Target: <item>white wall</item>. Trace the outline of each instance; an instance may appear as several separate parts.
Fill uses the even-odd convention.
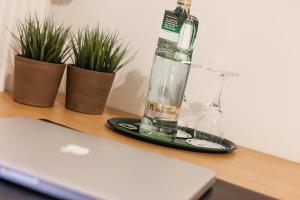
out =
[[[227,121],[226,137],[241,145],[289,159],[300,162],[300,86],[300,61],[299,57],[300,51],[300,0],[253,0],[249,1],[233,0],[193,0],[192,5],[192,13],[199,18],[200,26],[199,32],[194,53],[194,63],[226,69],[239,73],[240,77],[226,81],[222,102]],[[72,0],[64,5],[51,5],[50,12],[59,21],[74,25],[74,28],[80,27],[86,24],[94,24],[98,22],[105,27],[112,29],[118,29],[134,48],[139,50],[137,59],[126,68],[119,73],[109,100],[109,105],[132,113],[143,114],[143,103],[155,48],[164,9],[173,9],[177,1],[173,0],[129,0]],[[186,92],[188,99],[196,104],[208,104],[214,95],[216,87],[216,78],[204,70],[193,68],[190,75]]]
[[[11,92],[13,88],[13,71],[14,55],[15,53],[11,47],[14,43],[14,39],[12,36],[11,32],[16,33],[18,20],[22,19],[30,13],[34,13],[39,17],[43,18],[47,15],[50,4],[50,0],[32,0],[29,2],[26,0],[1,0],[0,3],[0,91],[5,91]]]

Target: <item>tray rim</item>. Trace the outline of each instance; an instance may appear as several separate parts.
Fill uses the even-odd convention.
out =
[[[124,135],[143,141],[155,144],[162,146],[170,147],[175,149],[179,149],[188,151],[197,152],[201,152],[219,154],[225,154],[230,153],[237,149],[237,147],[234,143],[229,140],[224,138],[223,140],[231,146],[224,149],[219,149],[203,147],[199,147],[184,145],[177,143],[173,143],[153,138],[145,136],[146,135],[141,135],[135,132],[119,126],[115,123],[114,122],[118,120],[124,120],[128,121],[132,120],[133,121],[138,121],[135,123],[139,123],[141,119],[137,118],[116,117],[115,118],[111,118],[107,120],[107,124],[112,128],[118,131],[116,132],[121,134]],[[209,133],[204,133],[207,134]]]

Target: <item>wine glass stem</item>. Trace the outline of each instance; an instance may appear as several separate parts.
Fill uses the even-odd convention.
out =
[[[219,82],[217,92],[215,97],[213,101],[210,105],[211,106],[215,107],[220,111],[218,112],[222,112],[221,105],[221,97],[223,89],[224,81],[225,81],[225,77],[223,76],[219,76],[218,78]]]

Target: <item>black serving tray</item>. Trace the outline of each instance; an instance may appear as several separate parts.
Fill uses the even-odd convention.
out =
[[[187,143],[187,139],[177,138],[171,142],[166,141],[155,138],[149,137],[145,135],[139,134],[139,127],[141,120],[133,118],[113,118],[106,121],[109,125],[120,133],[137,139],[152,143],[177,149],[181,149],[183,150],[199,152],[214,153],[229,153],[235,150],[238,147],[234,143],[226,139],[215,136],[208,133],[200,132],[202,131],[197,131],[195,138],[198,139],[207,141],[212,142],[218,144],[222,146],[222,148],[216,148],[200,147],[191,145]],[[183,131],[193,136],[194,130],[189,128],[183,127],[178,127]]]

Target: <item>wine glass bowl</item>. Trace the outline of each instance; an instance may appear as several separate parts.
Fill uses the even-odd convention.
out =
[[[197,117],[194,129],[194,138],[197,138],[197,130],[201,131],[202,132],[210,133],[211,134],[219,137],[223,137],[223,133],[224,127],[222,111],[219,108],[215,107],[211,107],[206,111],[205,111],[198,116],[200,117]]]
[[[181,111],[178,119],[177,128],[177,132],[175,137],[178,138],[183,139],[187,139],[192,137],[191,135],[187,133],[188,126],[189,120],[191,113],[191,109],[188,102],[187,101],[185,94],[182,102]]]
[[[215,74],[219,82],[218,87],[215,98],[213,100],[206,111],[200,113],[196,118],[196,122],[194,128],[194,132],[193,139],[186,140],[187,143],[194,146],[197,146],[213,148],[220,148],[220,145],[224,136],[225,125],[224,120],[223,111],[221,105],[221,99],[223,88],[224,83],[226,78],[231,77],[236,77],[240,74],[233,72],[227,71],[214,68],[205,68],[210,72]],[[199,134],[204,132],[217,137],[211,137],[209,141],[205,139],[199,137]]]

